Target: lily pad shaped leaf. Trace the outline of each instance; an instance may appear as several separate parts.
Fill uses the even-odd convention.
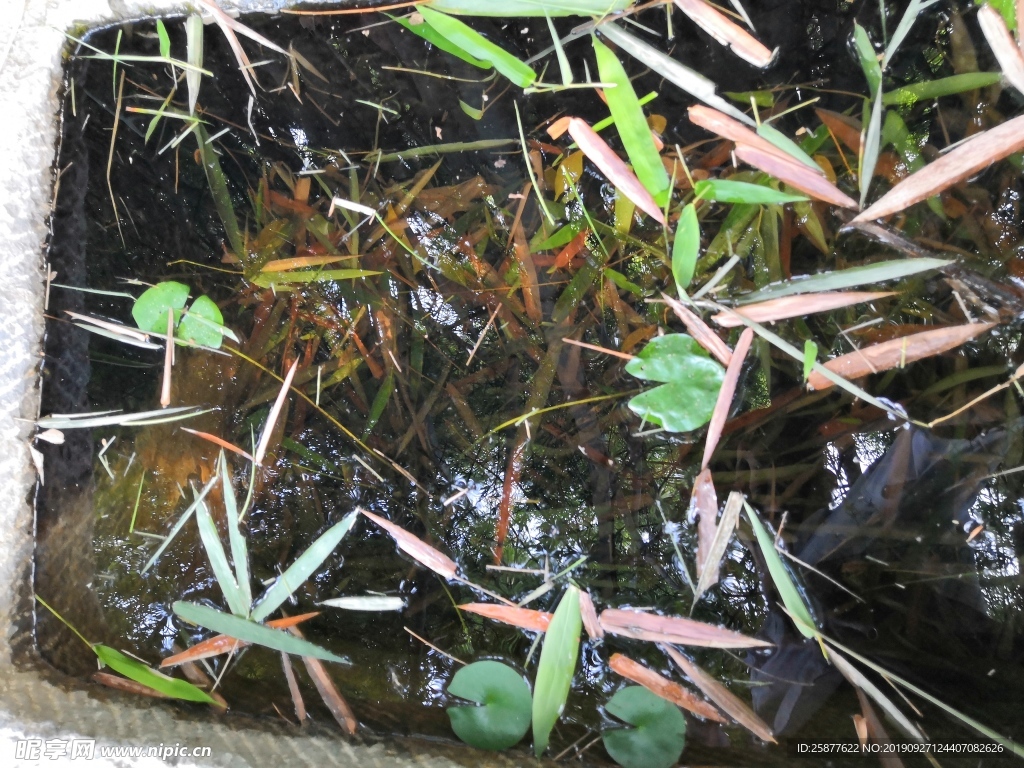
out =
[[[153,286],[146,290],[136,301],[132,309],[132,315],[140,329],[146,332],[157,333],[167,333],[167,317],[168,309],[174,310],[174,322],[177,323],[188,299],[189,289],[186,285],[173,281],[166,281]]]
[[[625,768],[668,768],[676,764],[685,746],[686,722],[679,708],[640,686],[631,686],[618,691],[605,706],[606,712],[636,727],[630,728],[615,728],[602,731],[602,739],[607,752],[617,763]]]
[[[221,328],[223,324],[223,316],[216,303],[205,294],[194,301],[182,319],[176,335],[184,341],[213,348],[219,348],[221,344],[223,335]]]
[[[454,731],[461,740],[475,748],[498,751],[512,747],[521,740],[529,728],[531,719],[531,693],[528,685],[519,673],[507,665],[496,661],[486,660],[472,663],[457,672],[448,687],[449,693],[460,698],[476,702],[481,706],[452,706],[447,711]]]
[[[643,392],[630,400],[629,406],[632,411],[643,418],[672,432],[684,432],[699,428],[710,420],[724,376],[724,370],[691,336],[684,334],[670,334],[652,339],[638,355],[625,366],[626,371],[636,377],[648,381],[663,382],[662,386]]]

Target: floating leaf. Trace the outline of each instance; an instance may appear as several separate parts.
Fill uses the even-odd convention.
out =
[[[737,181],[723,180],[702,180],[695,183],[694,190],[696,198],[728,203],[767,204],[782,204],[809,200],[806,196],[790,194],[779,191],[765,185]]]
[[[136,323],[141,330],[152,333],[166,334],[167,328],[167,318],[169,310],[174,310],[176,323],[179,318],[181,312],[184,308],[188,298],[189,290],[188,286],[174,281],[164,281],[149,288],[138,297],[132,309],[132,315]]]
[[[251,280],[255,285],[266,288],[278,285],[285,285],[333,282],[344,280],[352,280],[382,274],[378,271],[353,268],[343,269],[261,273]]]
[[[741,27],[703,0],[674,0],[675,4],[679,8],[700,27],[722,45],[730,48],[736,55],[756,67],[763,68],[771,64],[777,51],[771,51]]]
[[[948,260],[923,257],[918,258],[879,262],[834,272],[828,272],[807,276],[796,276],[785,282],[739,297],[739,303],[745,305],[791,295],[840,290],[863,285],[899,279],[926,271],[940,269],[952,263]]]
[[[547,747],[550,733],[563,710],[570,688],[577,661],[582,625],[578,588],[569,584],[558,605],[545,635],[537,670],[532,711],[535,756],[540,757]]]
[[[853,209],[859,208],[856,202],[812,169],[795,160],[785,159],[776,153],[767,153],[756,147],[740,144],[735,151],[736,157],[814,198],[842,207]]]
[[[721,562],[738,520],[743,498],[741,493],[733,491],[729,496],[722,514],[710,543],[707,547],[703,567],[698,577],[698,582],[694,592],[694,603],[696,603],[705,592],[718,581]]]
[[[157,672],[141,662],[125,655],[117,650],[101,644],[93,644],[92,649],[103,663],[128,678],[172,698],[212,704],[217,703],[209,694],[184,680],[172,678]]]
[[[634,610],[606,609],[599,616],[602,627],[609,633],[636,639],[692,646],[732,649],[737,648],[770,647],[771,643],[744,635],[725,628],[682,617],[663,616]]]
[[[715,708],[681,685],[673,681],[621,654],[615,653],[609,661],[609,667],[618,674],[642,686],[661,698],[709,720],[721,723],[727,722]]]
[[[260,601],[253,609],[251,616],[254,622],[260,621],[282,605],[323,563],[332,553],[351,528],[358,516],[358,511],[350,513],[324,533],[289,566],[266,591]]]
[[[692,337],[685,334],[669,334],[653,339],[625,368],[627,372],[643,380],[663,382],[662,386],[643,392],[630,400],[628,407],[641,417],[670,431],[683,432],[699,428],[710,420],[724,376],[723,368],[708,356]]]
[[[580,591],[580,607],[582,623],[589,637],[596,640],[604,637],[604,631],[601,625],[592,599],[588,591]]]
[[[673,243],[672,260],[672,266],[673,276],[681,296],[692,280],[700,250],[700,229],[694,205],[690,203],[684,207],[678,222]]]
[[[472,57],[489,62],[503,75],[520,87],[527,87],[536,80],[536,74],[533,69],[500,47],[484,38],[460,20],[421,4],[417,9],[427,23],[441,35]]]
[[[172,606],[173,612],[184,620],[245,642],[261,645],[268,648],[286,653],[316,658],[348,665],[348,660],[323,649],[309,642],[277,629],[216,610],[207,606],[183,601],[175,601]]]
[[[194,301],[182,318],[177,331],[176,336],[184,341],[216,349],[221,346],[223,335],[223,317],[221,311],[213,300],[204,295]]]
[[[686,721],[679,709],[641,686],[629,686],[617,692],[604,707],[608,713],[636,727],[602,730],[602,739],[605,747],[611,757],[624,768],[669,768],[677,763],[685,744]]]
[[[357,510],[386,530],[395,540],[399,548],[426,567],[444,577],[450,579],[455,578],[457,569],[455,562],[435,548],[427,544],[390,521],[365,510]]]
[[[629,77],[616,55],[595,36],[593,40],[593,46],[599,69],[599,76],[602,82],[613,83],[616,87],[604,89],[604,95],[620,138],[637,177],[659,206],[664,206],[669,196],[670,180]]]
[[[530,689],[520,674],[505,664],[491,660],[483,660],[462,667],[454,676],[448,687],[449,694],[477,703],[481,706],[454,706],[447,709],[453,730],[462,741],[476,748],[498,751],[517,745],[530,727],[532,701]]]
[[[870,302],[895,295],[895,292],[839,292],[807,293],[798,297],[787,297],[746,305],[730,312],[713,315],[711,319],[721,326],[731,328],[743,324],[736,316],[737,314],[760,323],[772,322],[797,317],[804,317],[814,313],[828,311],[851,305]]]
[[[320,605],[355,611],[379,612],[394,611],[401,611],[405,606],[405,599],[396,596],[367,595],[363,596],[353,596],[334,598],[321,601]]]
[[[201,69],[203,65],[204,41],[204,27],[201,16],[197,14],[191,14],[185,21],[187,56],[188,62],[192,67],[185,72],[189,106],[189,114],[194,116],[202,76]]]
[[[714,538],[719,508],[716,490],[710,469],[704,467],[695,480],[691,494],[688,519],[692,520],[695,514],[699,519],[698,524],[698,540],[695,562],[698,578],[703,573],[709,547]]]
[[[796,159],[815,172],[820,174],[823,169],[805,152],[801,146],[770,124],[766,122],[760,124],[757,128],[757,134],[768,141],[786,155],[788,159]]]
[[[184,651],[163,659],[160,666],[163,668],[224,654],[251,644],[230,636],[221,634],[200,642]],[[317,616],[320,612],[312,612],[299,615],[267,621],[266,626],[280,629],[289,628]]]
[[[794,158],[781,148],[742,123],[719,111],[705,106],[695,105],[688,108],[688,114],[690,121],[710,132],[739,144],[746,144],[760,149],[765,152],[776,154],[783,160],[793,160]],[[812,169],[821,176],[822,170],[814,163]]]
[[[969,72],[935,80],[918,82],[892,90],[883,96],[883,103],[887,106],[910,107],[920,101],[931,101],[938,98],[988,87],[999,82],[1002,76],[1000,72]]]
[[[552,618],[552,614],[545,612],[513,606],[479,603],[459,604],[459,609],[531,631],[540,632],[546,632]]]
[[[483,69],[492,69],[491,62],[474,57],[442,35],[430,25],[424,21],[415,24],[407,17],[398,17],[388,14],[391,19],[409,31],[429,42],[436,47],[476,67]],[[434,7],[438,7],[436,2]]]

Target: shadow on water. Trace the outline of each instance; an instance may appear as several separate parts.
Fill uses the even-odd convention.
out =
[[[662,230],[638,219],[621,238],[607,223],[562,264],[529,243],[544,223],[529,199],[518,142],[487,151],[429,155],[371,163],[362,152],[517,137],[508,83],[480,84],[481,71],[449,60],[392,24],[351,32],[358,22],[248,19],[271,39],[290,41],[325,78],[304,73],[301,96],[289,92],[290,72],[274,59],[258,70],[263,84],[280,90],[248,110],[248,92],[222,38],[208,31],[202,109],[216,130],[234,207],[261,260],[342,252],[380,275],[273,292],[242,280],[224,245],[224,233],[191,141],[159,153],[181,127],[165,117],[146,144],[149,115],[122,113],[111,179],[116,220],[104,173],[116,100],[109,61],[73,60],[59,166],[62,172],[49,261],[59,283],[125,291],[124,277],[180,281],[217,301],[243,355],[180,350],[173,377],[173,404],[202,404],[215,410],[188,422],[137,429],[69,430],[63,446],[45,446],[47,481],[40,490],[37,589],[86,634],[153,661],[206,635],[173,618],[172,601],[223,602],[195,528],[187,525],[150,572],[139,571],[185,506],[190,487],[210,479],[218,450],[180,427],[217,434],[246,449],[260,432],[280,382],[247,361],[250,357],[278,374],[300,359],[296,384],[310,399],[293,401],[258,480],[246,526],[254,585],[269,582],[330,525],[358,506],[384,516],[454,556],[469,579],[517,602],[564,568],[605,607],[641,607],[676,616],[690,615],[692,594],[674,552],[696,550],[696,527],[688,509],[703,437],[651,431],[625,405],[640,388],[618,359],[565,343],[565,336],[634,354],[671,320],[656,298],[670,274],[650,248]],[[827,634],[1019,741],[1024,690],[1019,556],[1024,539],[1018,475],[994,473],[1022,464],[1021,425],[1012,396],[938,434],[894,425],[881,411],[836,394],[795,394],[781,407],[762,410],[801,382],[764,347],[745,371],[734,419],[712,465],[720,496],[739,489],[773,522],[799,563],[806,596]],[[405,598],[401,613],[326,611],[306,625],[306,637],[353,661],[331,672],[366,728],[449,738],[445,688],[457,665],[407,634],[406,628],[463,660],[496,656],[532,670],[535,635],[456,611],[453,605],[480,598],[397,555],[392,539],[364,521],[285,607],[298,614],[336,596],[384,593]],[[746,655],[695,649],[698,662],[753,703],[785,745],[768,749],[741,730],[690,719],[686,760],[706,764],[790,764],[795,740],[850,741],[857,698],[813,643],[794,633],[747,529],[725,551],[721,581],[694,607],[693,618],[767,639],[778,648]],[[67,309],[129,321],[130,301],[54,287],[50,296],[44,412],[156,408],[163,354],[126,347],[70,325]],[[754,16],[765,38],[782,46],[782,59],[758,82],[702,38],[681,38],[675,55],[705,62],[725,90],[751,90],[767,81],[827,79],[834,90],[860,90],[844,43],[851,13],[787,3]],[[622,685],[606,660],[621,651],[671,676],[668,662],[649,644],[612,637],[586,642],[555,751],[603,725],[597,707]],[[234,659],[220,689],[236,711],[274,717],[291,709],[278,656],[255,646]],[[1011,344],[996,340],[887,378],[881,394],[945,414],[949,404],[920,394],[966,367],[1014,368]],[[570,91],[521,101],[533,159],[542,170],[553,150],[537,127],[560,111],[600,120],[595,99]],[[328,197],[326,190],[383,210],[425,257],[419,262],[348,210],[318,232],[313,222]],[[87,676],[95,661],[40,614],[38,642],[56,666]],[[588,210],[615,221],[614,192],[588,169],[577,202],[562,203],[569,219]],[[666,86],[659,95],[666,145],[702,139],[683,117],[687,101]],[[518,47],[548,38],[544,21],[478,26]],[[164,94],[143,67],[126,75],[126,104],[153,106]],[[949,298],[937,281],[918,281],[889,322],[915,303]],[[157,44],[145,23],[125,28],[122,45],[152,54]],[[806,239],[793,244],[792,265],[817,265],[821,256]],[[953,725],[938,709],[921,709],[930,735]],[[529,607],[551,611],[561,589],[539,595]],[[107,29],[89,40],[112,51],[117,33]],[[490,570],[496,547],[517,572]],[[236,488],[246,488],[247,463],[233,461]],[[848,242],[847,260],[872,252],[864,243]],[[636,82],[639,94],[661,86],[647,73]],[[173,45],[183,49],[182,25],[168,23]],[[425,76],[410,69],[446,72],[460,81]],[[487,111],[475,121],[459,102]],[[306,694],[317,719],[330,716]],[[957,740],[976,738],[957,725]]]

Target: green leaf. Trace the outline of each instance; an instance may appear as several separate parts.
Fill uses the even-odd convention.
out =
[[[757,107],[763,109],[769,109],[774,106],[775,102],[773,91],[757,91],[735,92],[724,91],[724,95],[733,100],[745,106],[750,105],[752,100]]]
[[[909,107],[922,100],[930,101],[937,98],[987,87],[1001,81],[1001,72],[970,72],[930,81],[916,83],[892,90],[883,96],[883,103],[887,106],[899,105],[905,107]]]
[[[518,743],[530,727],[532,701],[529,687],[520,674],[505,664],[491,660],[473,662],[456,673],[448,687],[450,695],[475,702],[481,706],[452,706],[447,709],[453,730],[462,741],[476,748],[497,751],[506,749]]]
[[[803,380],[806,381],[817,360],[818,345],[813,341],[809,339],[805,341],[804,349]]]
[[[144,575],[171,543],[180,531],[196,509],[202,502],[205,497],[217,482],[219,478],[216,475],[207,482],[191,505],[184,511],[157,549],[144,565],[141,572]]]
[[[550,733],[563,710],[571,684],[577,660],[582,626],[578,588],[570,584],[562,597],[545,634],[537,671],[532,711],[535,756],[540,757],[548,745]]]
[[[572,70],[564,50],[561,39],[552,21],[550,13],[545,11],[544,15],[552,40],[560,70],[563,85],[571,85],[574,81]]]
[[[474,120],[479,120],[483,118],[484,110],[473,107],[460,99],[459,104],[464,113],[471,117]]]
[[[867,80],[871,97],[874,98],[882,80],[882,71],[873,46],[865,30],[859,23],[855,22],[854,39],[854,46],[863,71]]]
[[[766,122],[759,125],[756,131],[759,136],[765,139],[790,156],[820,173],[820,168],[801,146],[770,124]]]
[[[672,258],[672,269],[677,288],[681,297],[692,280],[700,248],[700,229],[694,205],[690,203],[684,207],[678,222],[673,243]]]
[[[364,440],[370,434],[382,415],[389,401],[395,385],[395,380],[394,371],[391,369],[375,395],[367,419],[363,434]]]
[[[274,629],[203,605],[182,601],[175,601],[171,607],[175,614],[186,621],[249,643],[256,644],[285,653],[310,657],[345,664],[350,663],[346,658],[340,657],[286,631]]]
[[[206,295],[196,298],[182,318],[176,334],[178,338],[188,342],[216,349],[220,347],[224,333],[220,330],[223,326],[223,317],[216,303]]]
[[[859,179],[860,195],[860,206],[864,207],[879,155],[884,94],[879,90],[874,100],[863,146]]]
[[[241,594],[241,600],[246,607],[246,615],[252,604],[252,599],[246,539],[239,529],[239,520],[237,502],[225,453],[222,448],[219,458],[221,484],[232,560],[236,576],[236,582]]]
[[[484,38],[460,20],[424,6],[418,6],[418,10],[428,24],[442,36],[469,55],[491,63],[499,72],[520,87],[527,87],[535,81],[537,76],[533,69],[503,49]]]
[[[829,272],[808,276],[794,277],[787,281],[737,298],[740,304],[754,303],[803,293],[841,290],[857,286],[899,279],[926,271],[939,269],[953,262],[947,260],[923,257],[919,258],[880,262],[835,272]]]
[[[801,202],[809,200],[805,195],[784,193],[765,185],[738,181],[724,180],[703,180],[695,182],[694,191],[697,198],[728,203],[759,204],[783,204],[793,202]]]
[[[638,296],[643,296],[644,292],[642,288],[634,283],[628,280],[625,275],[611,268],[604,268],[604,276],[620,289],[625,290]]]
[[[156,671],[144,664],[123,654],[115,649],[101,644],[94,644],[92,649],[100,660],[107,666],[132,680],[173,698],[203,703],[218,704],[207,693],[187,681],[170,677]]]
[[[709,421],[724,377],[724,369],[715,361],[687,334],[670,334],[651,340],[638,355],[625,366],[625,370],[637,378],[665,383],[661,386],[644,392],[631,399],[628,406],[641,417],[670,431],[682,432],[696,429]]]
[[[171,45],[169,36],[165,26],[161,19],[156,19],[156,30],[158,35],[160,56],[166,58],[170,58]]]
[[[441,50],[460,59],[473,66],[483,69],[491,69],[493,65],[488,61],[482,60],[470,55],[461,48],[450,41],[425,22],[414,24],[410,22],[408,18],[391,16],[388,14],[390,18],[409,31],[419,36]]]
[[[234,210],[225,176],[219,162],[219,157],[210,143],[208,133],[202,125],[196,124],[193,129],[197,142],[203,167],[215,206],[216,210],[224,228],[228,244],[234,254],[244,263],[249,258]]]
[[[174,281],[165,281],[148,288],[136,301],[132,309],[132,315],[138,327],[143,331],[163,334],[167,333],[167,315],[169,309],[174,311],[174,322],[177,323],[188,298],[189,290],[188,286]]]
[[[981,5],[986,2],[990,5],[1002,15],[1008,28],[1011,32],[1017,29],[1016,8],[1016,0],[975,0],[976,5]]]
[[[570,222],[557,230],[548,237],[537,242],[531,241],[530,246],[533,252],[556,249],[568,244],[584,227],[586,223],[583,219],[579,219]],[[543,231],[537,231],[539,235]]]
[[[605,711],[634,726],[630,728],[606,729],[602,731],[602,739],[609,755],[624,768],[669,768],[677,762],[685,745],[686,721],[678,708],[641,686],[629,686],[618,691],[606,704]]]
[[[909,32],[920,13],[928,7],[934,4],[939,0],[911,0],[890,39],[886,47],[881,65],[884,71]]]
[[[814,619],[786,565],[775,548],[773,539],[755,512],[745,500],[744,506],[753,529],[770,574],[785,607],[797,628],[805,637],[812,638],[819,636]]]
[[[351,512],[324,533],[278,577],[274,584],[269,587],[250,615],[254,621],[261,621],[286,601],[324,562],[350,530],[358,516],[358,512]]]
[[[354,268],[346,269],[320,270],[311,270],[260,273],[251,281],[257,286],[267,288],[277,285],[302,284],[321,282],[329,282],[367,277],[381,274],[380,271],[369,270]]]
[[[671,182],[654,141],[644,113],[628,76],[617,56],[595,36],[593,44],[601,81],[615,84],[614,88],[605,89],[604,94],[618,133],[638,179],[652,196],[660,207],[664,207],[668,199]]]
[[[243,618],[248,616],[250,605],[244,602],[234,574],[230,566],[218,531],[207,506],[204,501],[200,500],[196,512],[197,523],[202,541],[211,565],[215,578],[223,593],[232,613]]]

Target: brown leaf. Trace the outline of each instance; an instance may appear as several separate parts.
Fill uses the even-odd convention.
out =
[[[746,728],[759,738],[770,743],[777,743],[770,728],[756,714],[747,703],[739,698],[712,676],[692,662],[671,646],[664,646],[664,650],[679,667],[702,692],[738,723]]]
[[[283,672],[284,672],[291,696],[296,717],[300,724],[304,723],[306,719],[306,711],[304,703],[292,665],[288,654],[281,652],[280,654]]]
[[[815,109],[816,114],[829,130],[833,136],[859,155],[860,150],[862,129],[859,121],[846,115],[823,109]]]
[[[743,322],[735,315],[739,315],[759,323],[767,323],[835,309],[856,304],[869,302],[894,295],[896,292],[830,292],[812,293],[775,299],[735,308],[730,312],[722,312],[711,317],[720,326],[729,328],[741,326]]]
[[[721,562],[732,534],[737,524],[744,497],[742,493],[733,490],[728,498],[720,520],[709,544],[705,545],[706,554],[703,568],[699,574],[698,581],[694,593],[695,604],[705,592],[718,581]]]
[[[718,514],[718,503],[716,491],[710,470],[705,467],[696,479],[692,490],[690,507],[691,517],[695,513],[699,515],[698,526],[698,541],[696,557],[696,568],[699,580],[702,577],[709,547],[714,539]],[[707,586],[715,584],[716,579]]]
[[[609,661],[609,667],[618,674],[646,688],[656,695],[701,717],[723,724],[727,722],[723,716],[708,703],[698,698],[694,693],[654,671],[621,654],[615,653]]]
[[[156,698],[169,698],[166,694],[137,682],[129,679],[108,673],[98,671],[92,674],[92,680],[107,687],[136,695],[141,695]]]
[[[528,630],[539,632],[546,632],[552,616],[550,613],[520,607],[481,603],[459,604],[459,609]]]
[[[599,619],[604,630],[613,634],[643,640],[692,646],[723,648],[772,647],[771,643],[749,637],[725,628],[680,617],[670,617],[630,610],[606,609],[600,615]]]
[[[210,433],[195,430],[185,427],[180,427],[184,431],[194,435],[235,453],[245,458],[250,461],[253,461],[253,457],[247,452],[227,441]]]
[[[859,206],[855,201],[809,167],[799,161],[780,158],[777,154],[769,153],[749,145],[740,144],[736,146],[735,154],[738,159],[759,169],[814,198],[839,206],[856,210]]]
[[[162,660],[160,666],[162,668],[173,666],[231,652],[235,648],[244,648],[249,642],[238,640],[227,635],[216,635],[191,647],[184,651],[173,655]],[[318,615],[319,611],[271,620],[266,622],[267,626],[278,629],[284,629],[294,626]]]
[[[604,631],[600,624],[593,601],[588,591],[581,589],[579,597],[581,616],[584,627],[588,635],[592,639],[602,639],[604,636]]]
[[[702,29],[723,45],[731,48],[736,55],[753,65],[760,68],[767,67],[774,59],[778,49],[771,51],[746,31],[717,10],[702,0],[674,0],[675,4]]]
[[[322,699],[340,726],[350,735],[354,735],[358,728],[358,723],[350,706],[338,690],[330,676],[319,659],[303,656],[302,658],[307,671]],[[299,628],[293,626],[287,630],[299,638],[304,638]]]
[[[788,154],[740,122],[714,109],[701,105],[695,105],[688,108],[688,114],[690,121],[710,132],[739,144],[744,144],[758,148],[765,152],[777,155],[780,159],[790,161],[794,160]]]
[[[723,380],[709,424],[708,431],[705,441],[705,448],[702,461],[702,469],[706,469],[721,437],[723,427],[729,414],[744,360],[749,350],[754,336],[753,329],[747,327],[741,335],[734,350]]]
[[[662,293],[662,298],[673,310],[686,327],[689,334],[706,350],[724,365],[728,366],[732,357],[732,352],[728,346],[702,319],[687,308],[679,300]]]
[[[986,168],[993,163],[1024,148],[1024,114],[984,132],[977,134],[959,145],[948,153],[903,180],[876,202],[853,219],[850,224],[882,218],[903,210],[914,204],[937,194]]]
[[[613,185],[638,207],[662,225],[666,224],[663,212],[651,195],[625,163],[591,127],[587,122],[579,118],[573,117],[569,119],[568,132],[583,152],[598,168]]]
[[[914,334],[867,347],[835,358],[824,364],[825,368],[847,379],[854,379],[873,373],[881,372],[953,349],[994,327],[996,323],[977,323],[964,325],[939,328]],[[807,382],[810,389],[823,390],[833,386],[833,382],[813,370]]]
[[[892,744],[892,741],[865,693],[860,688],[854,687],[863,713],[863,722],[866,732],[866,738],[861,741],[869,739],[876,744],[885,745]],[[880,760],[883,768],[903,768],[903,762],[896,756],[895,751],[888,753],[884,751],[880,754]]]
[[[416,537],[395,524],[361,508],[360,512],[386,530],[395,540],[401,550],[426,567],[445,578],[452,579],[456,577],[457,566],[455,562],[435,548]]]
[[[1013,38],[1001,14],[986,3],[978,12],[978,18],[979,24],[1000,66],[1003,76],[1020,92],[1024,95],[1024,55]]]

